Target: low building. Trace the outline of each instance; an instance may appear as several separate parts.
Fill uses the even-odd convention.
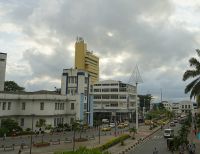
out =
[[[89,93],[90,89],[90,77],[88,73],[84,71],[80,70],[72,69],[64,69],[63,71],[61,85],[61,94],[57,92],[48,91],[28,92],[12,93],[4,92],[0,92],[0,121],[3,119],[10,118],[16,120],[20,126],[24,129],[32,127],[32,121],[34,130],[38,129],[36,124],[42,119],[46,121],[45,125],[51,125],[52,127],[56,127],[60,124],[69,123],[67,124],[72,124],[74,120],[80,120],[85,123],[91,126],[93,125],[93,104],[92,97]]]
[[[94,97],[93,101],[94,105],[94,118],[97,119],[101,119],[105,118],[111,120],[109,121],[113,121],[115,117],[117,121],[132,120],[133,120],[133,116],[135,111],[136,99],[136,87],[128,84],[126,84],[120,81],[110,80],[105,80],[107,81],[102,81],[96,82],[93,86],[93,93]]]

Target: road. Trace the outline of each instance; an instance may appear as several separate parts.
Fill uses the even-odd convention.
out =
[[[155,147],[157,148],[158,152],[158,154],[170,154],[172,153],[167,150],[167,145],[166,140],[163,136],[163,132],[164,128],[162,131],[160,130],[154,134],[147,140],[143,143],[139,145],[134,149],[130,152],[128,153],[131,154],[153,154],[153,151]],[[178,133],[178,129],[179,130],[181,125],[177,123],[176,126],[177,127],[171,127],[174,129],[175,135]],[[168,124],[167,126],[164,127],[166,128],[170,128]]]

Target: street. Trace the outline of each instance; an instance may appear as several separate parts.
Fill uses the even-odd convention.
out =
[[[150,138],[143,143],[139,145],[134,149],[130,152],[127,154],[152,154],[155,147],[157,148],[158,152],[158,154],[170,154],[172,153],[167,150],[167,144],[166,140],[163,136],[163,134],[164,129],[169,127],[170,128],[169,124],[163,128],[163,130],[160,130],[156,132],[156,133],[151,136],[150,137]],[[181,125],[177,123],[176,126],[177,127],[171,127],[174,129],[175,135],[176,135]]]

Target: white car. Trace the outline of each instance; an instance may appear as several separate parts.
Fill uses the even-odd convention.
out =
[[[112,128],[116,127],[115,126],[115,123],[111,123],[108,125]]]
[[[165,129],[164,132],[164,137],[167,138],[175,136],[174,135],[174,130],[172,129]]]

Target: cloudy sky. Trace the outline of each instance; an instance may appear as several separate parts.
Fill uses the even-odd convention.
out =
[[[191,1],[185,0],[84,0],[4,0],[0,0],[0,52],[8,52],[6,76],[6,80],[13,80],[25,87],[27,91],[31,91],[43,89],[54,90],[54,87],[60,87],[60,79],[63,68],[70,68],[74,66],[74,45],[77,36],[82,36],[88,45],[88,49],[94,51],[100,58],[100,76],[101,80],[110,79],[123,80],[121,81],[128,82],[132,72],[137,64],[144,83],[139,84],[139,92],[142,94],[150,93],[156,98],[160,99],[160,92],[162,88],[163,100],[174,100],[190,99],[184,93],[184,88],[186,83],[182,81],[182,76],[185,70],[189,68],[188,63],[189,57],[196,56],[195,49],[200,47],[200,1],[196,0]]]

